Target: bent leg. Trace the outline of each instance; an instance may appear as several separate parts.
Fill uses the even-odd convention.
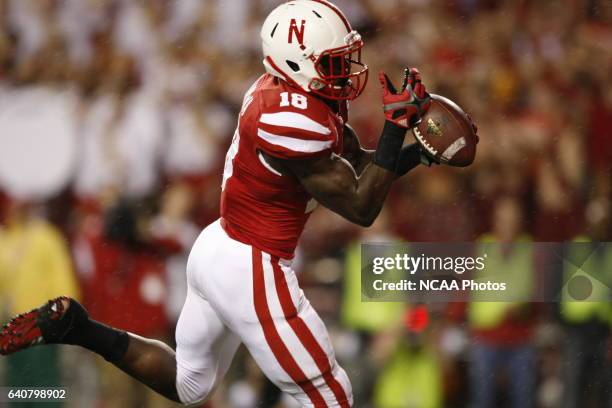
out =
[[[176,362],[174,350],[159,341],[147,339],[110,327],[91,319],[85,309],[77,302],[72,299],[62,297],[54,299],[37,309],[18,315],[0,330],[0,355],[10,355],[37,345],[52,344],[78,345],[98,354],[141,382],[170,399],[179,402],[175,387],[176,373]]]
[[[75,301],[67,298],[54,299],[45,306],[15,318],[0,331],[0,354],[10,355],[37,345],[52,344],[78,345],[98,354],[129,375],[170,400],[187,404],[197,403],[206,399],[226,372],[240,343],[239,339],[225,327],[210,304],[190,289],[177,328],[177,352],[162,342],[112,328],[90,319],[84,308]]]
[[[98,354],[128,374],[155,391],[176,402],[193,403],[207,398],[226,372],[240,343],[239,339],[229,331],[209,303],[200,294],[204,292],[202,283],[209,280],[208,274],[212,270],[225,277],[227,269],[223,263],[227,258],[219,252],[225,247],[220,244],[236,245],[228,239],[217,222],[212,224],[203,231],[191,252],[187,268],[188,294],[177,328],[177,353],[160,341],[145,338],[110,327],[91,319],[83,307],[77,302],[65,297],[54,299],[40,308],[16,317],[0,330],[0,355],[8,355],[33,346],[44,344],[67,344],[81,346]],[[226,303],[232,303],[235,293],[223,298]]]
[[[239,338],[227,329],[215,311],[207,301],[190,289],[178,322],[176,333],[177,349],[176,359],[177,363],[176,382],[176,388],[181,402],[187,404],[194,404],[202,402],[208,398],[225,375],[240,343]]]
[[[176,360],[174,350],[165,344],[159,341],[145,338],[129,333],[130,339],[128,348],[123,358],[117,361],[110,362],[126,373],[160,394],[169,399],[176,402],[181,402],[178,396],[176,385]]]
[[[293,396],[305,407],[340,407],[347,408],[352,406],[352,392],[350,382],[345,372],[337,363],[328,333],[322,321],[299,288],[296,276],[289,266],[282,263],[276,258],[253,248],[253,294],[251,310],[254,318],[241,322],[236,322],[235,329],[266,376],[282,390]]]

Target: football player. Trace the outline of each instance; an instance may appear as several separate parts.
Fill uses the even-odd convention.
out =
[[[56,298],[38,309],[14,318],[0,333],[0,354],[10,354],[38,344],[68,344],[86,347],[171,400],[191,405],[206,400],[223,378],[239,345],[244,344],[267,377],[285,392],[291,394],[305,407],[352,407],[351,385],[345,372],[337,363],[326,327],[301,290],[291,264],[298,239],[310,214],[318,203],[361,226],[370,226],[378,215],[394,180],[421,163],[421,151],[417,144],[402,147],[407,129],[416,125],[431,102],[417,69],[406,69],[401,88],[396,90],[384,72],[379,75],[385,119],[384,128],[376,151],[364,150],[347,122],[348,102],[360,96],[368,79],[368,67],[361,61],[362,39],[336,6],[324,0],[293,0],[280,5],[266,18],[261,33],[266,71],[246,93],[234,138],[226,157],[222,186],[220,219],[205,228],[192,248],[187,267],[188,294],[176,329],[177,353],[165,344],[103,325],[91,319],[80,304],[69,298]]]

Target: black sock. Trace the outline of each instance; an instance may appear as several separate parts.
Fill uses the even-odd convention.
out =
[[[108,361],[112,362],[121,360],[125,354],[129,345],[129,336],[127,332],[115,329],[98,322],[91,319],[85,309],[76,301],[70,299],[70,306],[60,320],[52,320],[44,317],[38,322],[44,339],[47,344],[63,344],[78,345],[88,349],[100,355]]]
[[[124,356],[129,345],[129,336],[127,332],[115,329],[93,320],[88,319],[88,323],[77,330],[70,330],[66,336],[66,344],[72,344],[79,345],[92,351],[100,355],[108,361],[113,362],[120,361]]]

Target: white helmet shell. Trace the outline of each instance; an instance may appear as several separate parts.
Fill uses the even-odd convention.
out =
[[[261,30],[262,45],[264,57],[264,65],[268,73],[297,85],[308,92],[319,90],[329,86],[329,81],[317,66],[320,56],[332,50],[346,51],[346,55],[360,50],[363,45],[359,34],[352,30],[350,24],[342,12],[334,5],[324,0],[293,0],[282,4],[272,11],[266,19]],[[358,65],[365,68],[359,74],[368,69],[359,60]],[[358,74],[346,74],[347,78]]]

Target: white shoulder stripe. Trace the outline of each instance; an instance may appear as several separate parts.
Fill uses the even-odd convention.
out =
[[[258,129],[258,135],[260,138],[273,145],[280,146],[292,151],[306,153],[312,153],[319,152],[331,147],[332,141],[305,140],[284,136],[276,135],[265,131],[261,129]]]
[[[325,135],[329,135],[332,131],[330,129],[302,114],[294,112],[277,112],[279,113],[263,114],[261,115],[260,122],[264,124],[294,128],[305,130]]]

